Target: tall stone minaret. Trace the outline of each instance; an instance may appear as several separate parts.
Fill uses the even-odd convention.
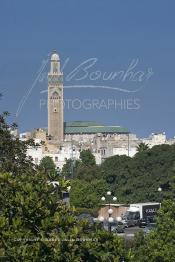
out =
[[[52,140],[55,140],[59,142],[62,142],[64,138],[64,128],[63,107],[63,75],[61,71],[60,73],[60,61],[59,56],[56,51],[54,51],[51,57],[51,66],[50,71],[48,74],[48,135],[50,135]]]

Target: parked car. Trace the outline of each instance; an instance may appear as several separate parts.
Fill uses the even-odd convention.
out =
[[[125,226],[124,225],[122,222],[117,222],[117,223],[116,227],[112,229],[112,232],[120,234],[118,233],[124,233]]]
[[[146,219],[141,219],[137,222],[139,223],[137,224],[140,228],[145,227],[147,226],[148,222]]]

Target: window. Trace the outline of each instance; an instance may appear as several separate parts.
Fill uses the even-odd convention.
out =
[[[52,92],[54,93],[52,95],[53,99],[58,99],[58,92],[54,91],[56,92]]]
[[[55,160],[55,162],[58,162],[58,157],[56,155]]]

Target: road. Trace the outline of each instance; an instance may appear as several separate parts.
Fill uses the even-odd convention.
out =
[[[133,238],[136,233],[140,231],[143,231],[143,228],[135,227],[128,227],[130,228],[125,228],[125,233],[121,233],[116,235],[122,236],[128,239],[131,238]]]

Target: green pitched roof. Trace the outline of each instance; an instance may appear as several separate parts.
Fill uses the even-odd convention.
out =
[[[65,127],[81,127],[96,126],[102,126],[101,124],[94,121],[73,121],[69,122],[64,122]]]
[[[118,126],[105,126],[95,122],[91,121],[75,121],[73,122],[65,122],[64,125],[64,133],[67,134],[88,134],[105,133],[129,133],[128,129]]]

